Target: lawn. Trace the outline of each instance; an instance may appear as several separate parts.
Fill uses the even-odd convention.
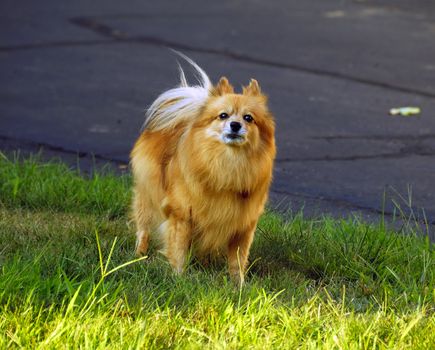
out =
[[[206,268],[193,259],[182,277],[173,275],[166,261],[153,249],[144,261],[134,261],[134,228],[129,219],[129,208],[131,179],[128,175],[118,176],[103,170],[84,176],[59,161],[42,162],[36,157],[18,160],[0,155],[0,348],[31,348],[56,349],[60,348],[109,349],[147,348],[230,349],[431,349],[435,343],[435,251],[429,240],[408,225],[399,233],[391,231],[384,223],[368,224],[355,217],[338,220],[330,218],[307,219],[301,214],[279,214],[269,210],[261,219],[251,253],[246,285],[239,291],[228,278],[224,262],[216,261]]]

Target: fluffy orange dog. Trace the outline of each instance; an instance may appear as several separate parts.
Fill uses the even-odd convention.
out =
[[[275,156],[274,123],[273,118],[267,107],[267,98],[262,94],[257,81],[252,79],[249,85],[243,88],[243,94],[236,94],[226,78],[222,77],[217,85],[213,86],[205,72],[193,61],[182,55],[196,70],[200,78],[200,86],[189,86],[181,69],[181,85],[163,93],[156,99],[147,112],[144,128],[131,153],[131,161],[134,178],[133,214],[137,227],[137,254],[146,254],[150,232],[157,231],[163,246],[162,251],[175,271],[182,273],[190,247],[197,256],[204,256],[210,253],[223,253],[227,255],[230,275],[238,283],[242,285],[250,248],[259,216],[263,211],[272,177],[272,169]]]

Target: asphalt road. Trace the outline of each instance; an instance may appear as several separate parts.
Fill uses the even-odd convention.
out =
[[[338,217],[356,212],[375,220],[383,210],[390,218],[399,206],[407,212],[411,209],[421,221],[425,215],[434,230],[435,221],[435,2],[430,0],[389,0],[346,1],[342,0],[206,1],[65,1],[3,1],[0,5],[0,149],[37,150],[42,145],[46,152],[70,160],[78,155],[86,161],[92,153],[102,162],[127,163],[129,152],[142,124],[144,110],[161,91],[177,84],[176,58],[167,47],[182,51],[200,64],[215,81],[223,74],[238,87],[254,76],[268,95],[277,123],[278,156],[272,193],[272,205],[299,210],[302,206],[308,215],[329,213]],[[423,113],[416,117],[394,117],[388,115],[389,108],[408,105],[421,107]]]

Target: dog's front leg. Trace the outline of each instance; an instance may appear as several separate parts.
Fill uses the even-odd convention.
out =
[[[256,226],[256,222],[250,229],[245,232],[241,234],[236,234],[230,241],[228,247],[228,254],[227,252],[229,271],[230,275],[235,282],[240,286],[242,286],[244,282],[244,275],[248,259],[250,247],[252,243]]]
[[[181,219],[174,216],[170,216],[167,223],[167,230],[166,235],[165,254],[169,262],[174,270],[177,274],[181,274],[183,271],[191,241],[191,228],[189,222]]]

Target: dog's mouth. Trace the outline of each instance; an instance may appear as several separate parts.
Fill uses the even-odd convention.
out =
[[[227,133],[226,135],[225,133],[223,139],[226,144],[240,144],[245,142],[245,136],[237,133]]]
[[[226,134],[225,136],[230,139],[243,139],[245,138],[241,135],[236,133],[228,133],[230,134]]]

